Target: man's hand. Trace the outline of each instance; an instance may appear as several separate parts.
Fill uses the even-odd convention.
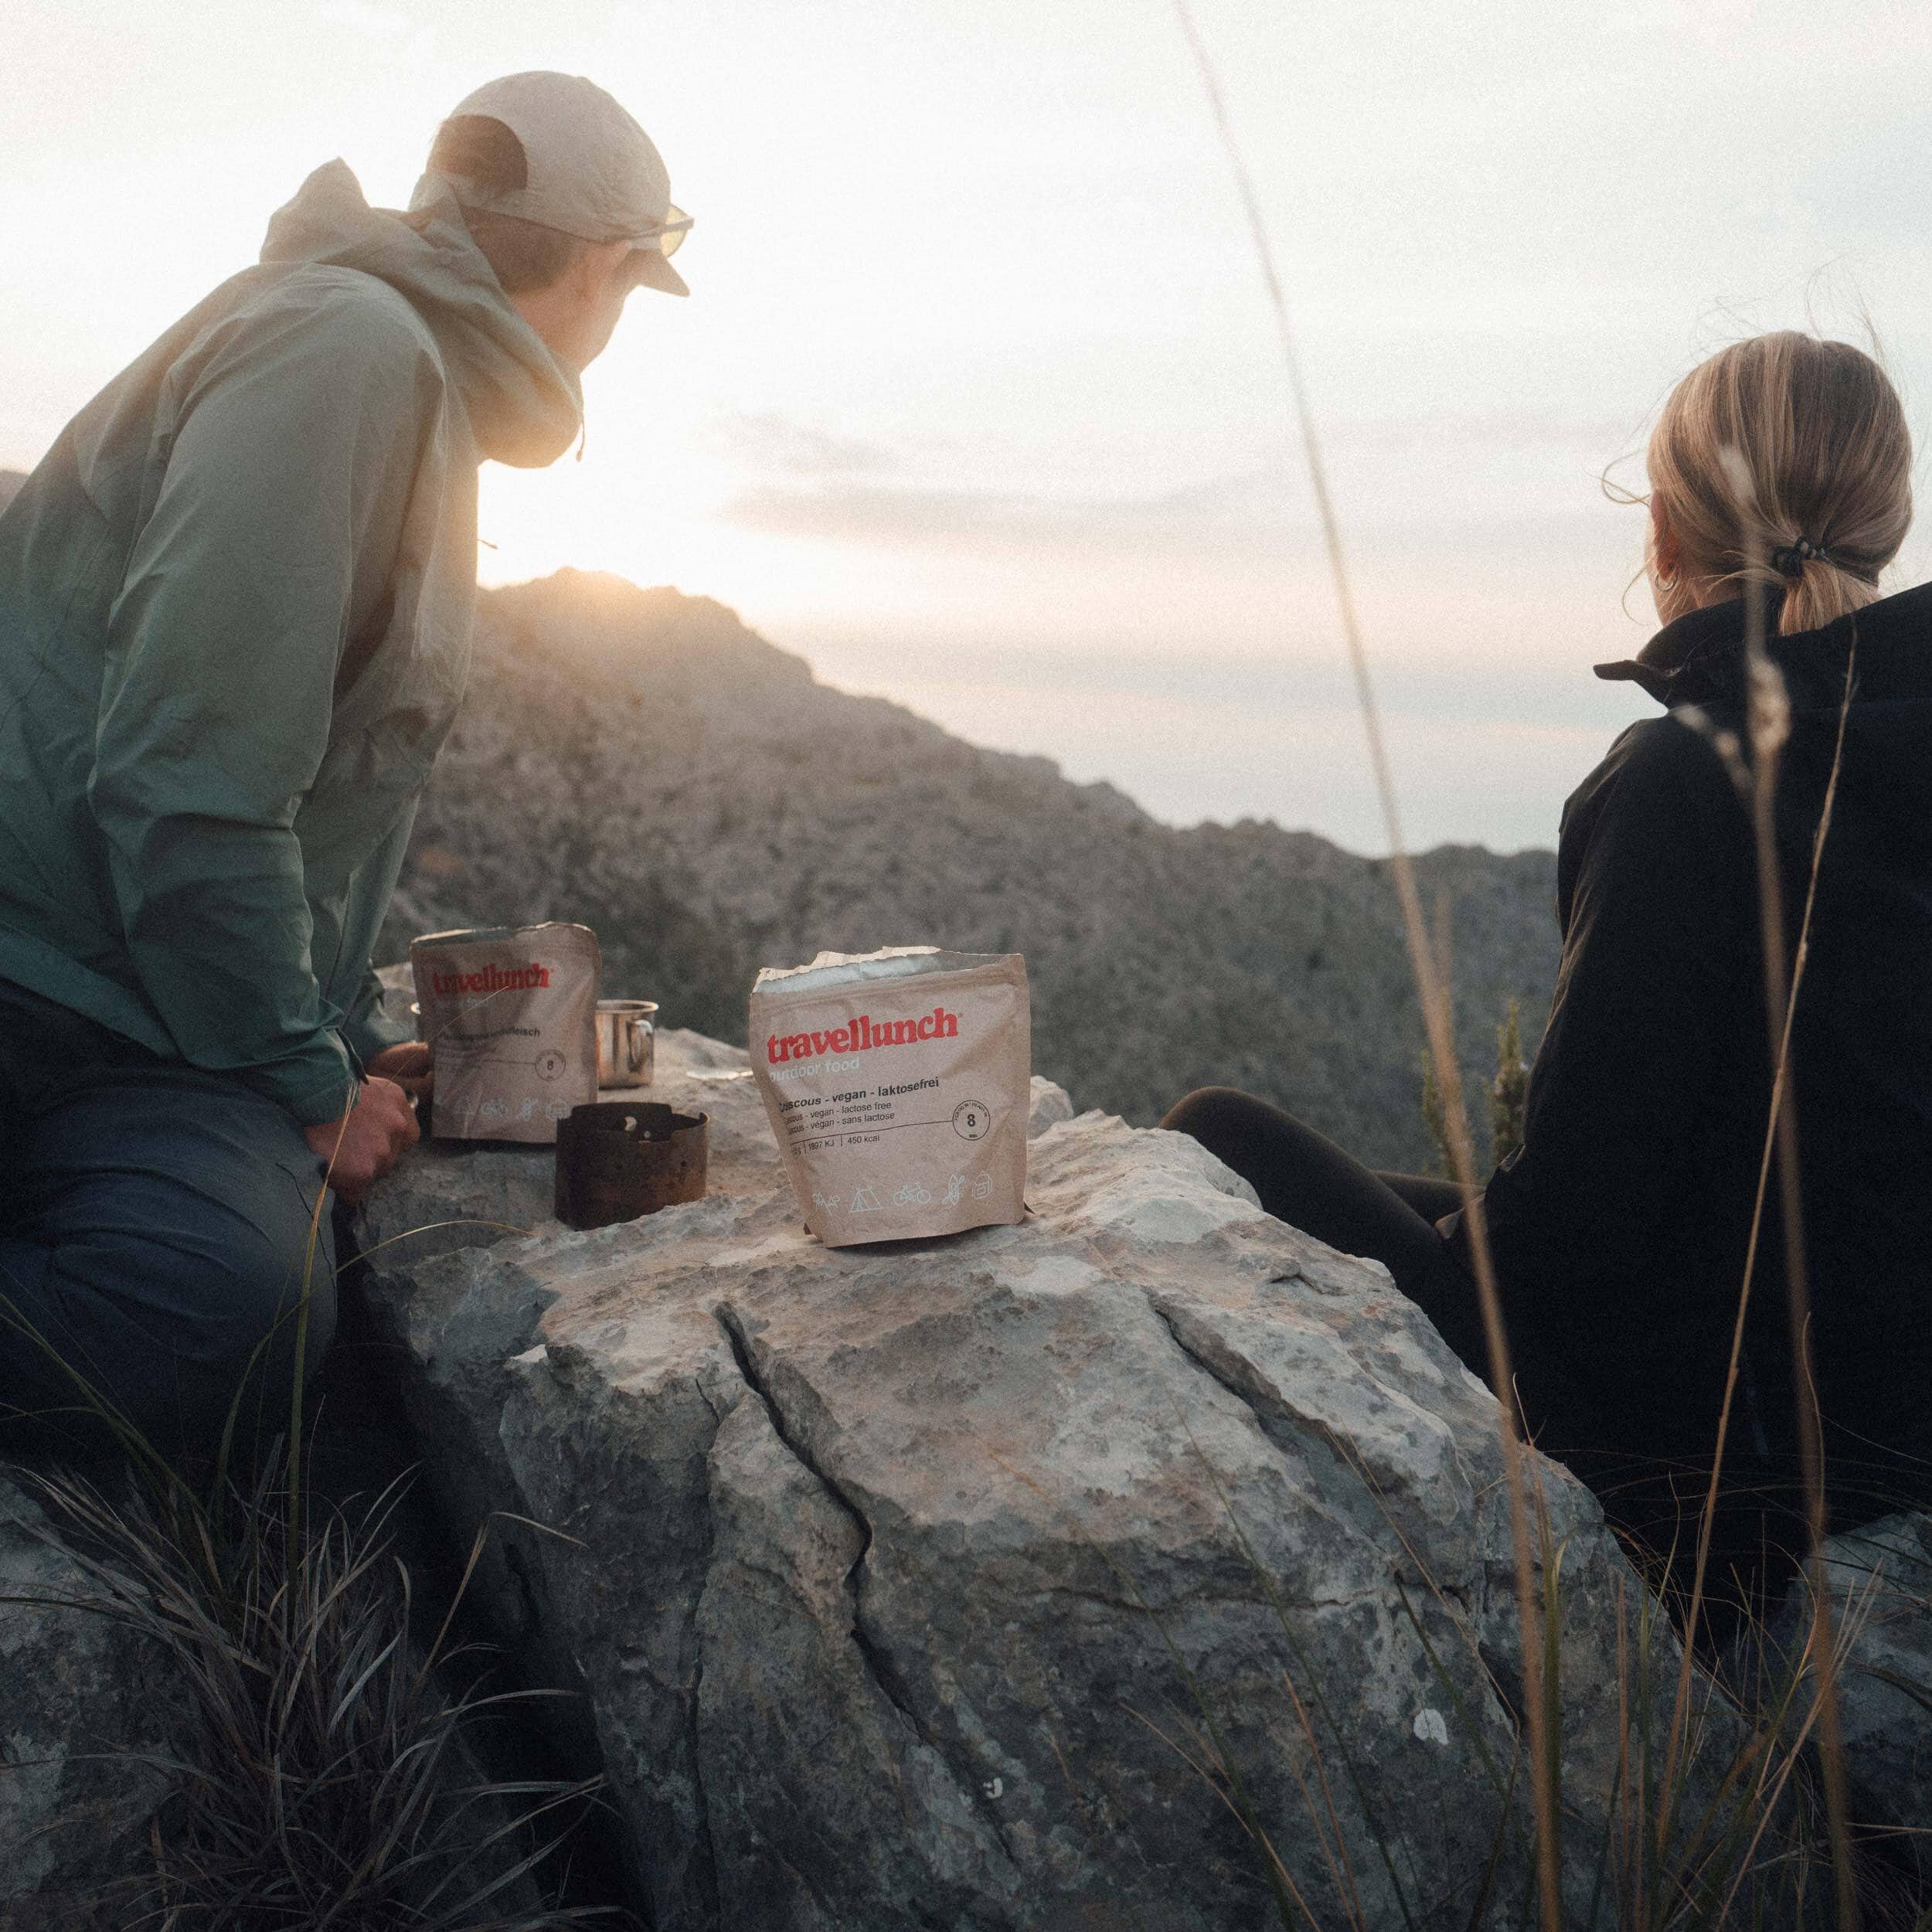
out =
[[[345,1201],[353,1205],[394,1165],[402,1153],[420,1138],[415,1114],[401,1087],[389,1079],[374,1076],[362,1082],[357,1105],[337,1120],[303,1129],[311,1148],[325,1162],[332,1162],[328,1182]]]
[[[366,1071],[396,1083],[412,1097],[419,1100],[430,1097],[434,1090],[433,1056],[429,1045],[421,1043],[406,1043],[386,1049],[369,1061]]]

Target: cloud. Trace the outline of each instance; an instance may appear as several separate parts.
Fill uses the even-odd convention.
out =
[[[733,411],[720,415],[709,426],[704,438],[709,448],[744,471],[795,478],[840,478],[878,473],[893,468],[895,457],[884,446],[831,430],[776,411],[755,413]]]
[[[1258,456],[1243,467],[1174,488],[1098,492],[1090,488],[964,486],[935,476],[935,447],[923,440],[915,453],[845,436],[781,414],[743,413],[721,420],[709,440],[746,481],[717,512],[721,521],[763,533],[889,549],[952,549],[989,543],[1011,549],[1125,549],[1204,557],[1295,542],[1315,529],[1299,457]],[[1497,409],[1337,417],[1324,427],[1330,461],[1349,473],[1354,526],[1359,532],[1415,525],[1419,465],[1434,475],[1536,475],[1538,493],[1557,465],[1565,485],[1588,495],[1587,475],[1641,449],[1640,423],[1589,413]],[[1510,531],[1546,505],[1523,502],[1475,494],[1446,524],[1494,523],[1501,549],[1518,548]]]
[[[1270,468],[1158,493],[1106,496],[966,490],[936,485],[831,479],[812,487],[767,483],[745,488],[728,501],[719,513],[723,521],[765,533],[893,548],[980,546],[989,543],[1017,548],[1219,549],[1230,543],[1247,546],[1264,535],[1279,541],[1290,501],[1286,478]]]
[[[1400,417],[1362,417],[1336,420],[1326,427],[1329,442],[1388,451],[1447,443],[1493,454],[1579,451],[1602,460],[1600,452],[1616,453],[1641,444],[1644,423],[1640,418],[1502,409],[1488,410],[1425,413]]]

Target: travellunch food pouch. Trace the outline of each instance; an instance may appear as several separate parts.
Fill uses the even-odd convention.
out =
[[[804,968],[761,971],[749,1002],[752,1063],[796,1197],[810,1230],[829,1247],[940,1235],[1023,1219],[1031,1071],[1030,1001],[1023,957],[906,948],[857,957],[825,953]]]
[[[418,937],[410,951],[423,1038],[431,1046],[436,1075],[432,1131],[437,1139],[488,1139],[554,1144],[558,1122],[573,1107],[597,1099],[595,1020],[601,957],[594,932],[580,923],[550,923],[530,926],[457,930]]]

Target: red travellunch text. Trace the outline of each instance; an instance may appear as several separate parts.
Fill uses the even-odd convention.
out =
[[[472,972],[433,971],[430,977],[433,992],[438,998],[471,994],[490,994],[504,991],[547,988],[550,983],[549,968],[534,961],[525,965],[502,967],[492,963]]]
[[[838,1029],[767,1037],[767,1060],[771,1063],[802,1060],[828,1054],[844,1055],[890,1046],[901,1046],[930,1039],[957,1038],[958,1032],[958,1015],[940,1007],[916,1020],[902,1019],[876,1023],[865,1015]]]

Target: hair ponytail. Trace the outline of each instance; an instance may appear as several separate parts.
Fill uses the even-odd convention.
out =
[[[1680,573],[1733,596],[1755,584],[1782,600],[1778,628],[1786,634],[1818,628],[1876,600],[1879,576],[1900,547],[1911,519],[1911,440],[1896,392],[1875,359],[1851,345],[1781,331],[1736,343],[1698,366],[1672,391],[1650,440],[1646,458],[1653,494],[1679,544]],[[1724,452],[1734,450],[1749,479],[1749,492],[1733,488]]]

